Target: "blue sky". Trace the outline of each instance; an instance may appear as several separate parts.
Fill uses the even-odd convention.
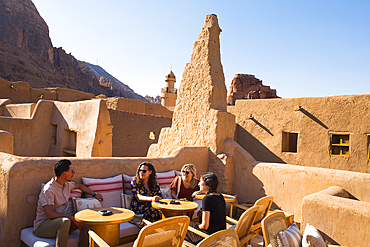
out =
[[[184,66],[190,61],[193,45],[201,31],[207,14],[217,14],[221,30],[221,57],[227,90],[235,74],[239,73],[252,74],[263,80],[263,84],[277,90],[277,94],[283,98],[314,97],[370,93],[370,1],[313,0],[277,1],[258,0],[252,1],[227,1],[211,0],[197,1],[193,0],[183,1],[142,1],[110,0],[106,1],[90,0],[32,0],[48,25],[53,46],[60,47],[80,60],[100,65],[108,72],[140,94],[154,97],[160,94],[160,88],[165,86],[164,79],[172,67],[177,79],[175,87],[179,87]]]

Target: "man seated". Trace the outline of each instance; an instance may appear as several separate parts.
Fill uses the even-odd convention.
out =
[[[70,181],[75,172],[72,166],[71,161],[64,159],[59,161],[54,165],[54,169],[56,177],[53,177],[43,188],[39,196],[36,215],[36,219],[34,222],[34,233],[37,237],[50,238],[56,237],[56,247],[65,247],[68,240],[68,234],[78,228],[80,232],[78,247],[88,246],[88,226],[78,222],[75,220],[73,215],[66,215],[68,208],[68,202],[70,195],[72,189],[79,189],[84,192],[93,196],[100,201],[104,201],[102,195],[95,192],[81,184]]]

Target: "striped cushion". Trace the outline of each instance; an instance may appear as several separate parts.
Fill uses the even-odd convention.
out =
[[[300,247],[301,245],[302,235],[297,226],[295,222],[289,227],[289,228],[285,230],[278,233],[278,239],[279,247]]]
[[[171,184],[175,177],[175,172],[173,169],[172,171],[160,173],[157,173],[157,182],[160,188],[163,189],[168,188]]]
[[[131,186],[131,181],[133,180],[134,176],[130,176],[123,174],[121,175],[123,175],[124,183],[124,193],[128,195],[132,195]]]
[[[92,190],[98,193],[102,194],[103,198],[102,207],[121,207],[121,197],[120,195],[123,191],[122,175],[121,174],[116,176],[108,178],[100,179],[92,178],[88,178],[82,177],[83,184],[85,185]]]

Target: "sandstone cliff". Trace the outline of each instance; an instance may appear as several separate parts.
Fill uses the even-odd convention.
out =
[[[71,54],[67,54],[62,48],[57,48],[53,47],[49,35],[48,26],[40,15],[31,0],[1,0],[0,5],[0,77],[10,81],[25,81],[29,83],[32,88],[63,87],[91,93],[96,95],[101,94],[108,96],[114,96],[127,97],[147,101],[145,98],[137,94],[127,86],[115,79],[97,77],[90,69],[86,63],[77,60]]]
[[[247,74],[236,74],[233,79],[229,90],[229,94],[227,100],[228,105],[235,105],[235,101],[238,99],[260,99],[275,98],[279,98],[276,93],[276,89],[271,89],[270,86],[266,86],[262,84],[262,80],[257,78],[253,75]]]

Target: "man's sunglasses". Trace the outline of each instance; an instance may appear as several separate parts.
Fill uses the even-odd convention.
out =
[[[182,173],[190,174],[189,173],[191,172],[187,171],[182,171]]]
[[[74,176],[75,172],[75,169],[71,169],[73,170],[70,170],[67,172],[71,171]]]
[[[140,168],[139,172],[147,173],[146,172],[148,171],[146,170],[141,170]]]

